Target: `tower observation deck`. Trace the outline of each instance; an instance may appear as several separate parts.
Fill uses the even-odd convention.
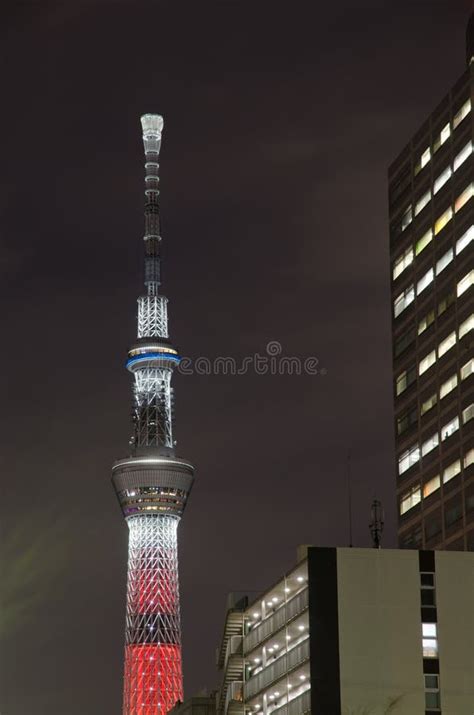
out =
[[[177,539],[178,525],[192,486],[194,469],[190,463],[176,456],[173,429],[173,394],[171,384],[173,369],[181,360],[168,335],[167,298],[160,293],[160,228],[158,202],[159,192],[158,163],[163,125],[162,116],[147,113],[141,119],[145,157],[145,292],[138,299],[138,322],[137,339],[129,351],[126,365],[134,380],[133,420],[134,424],[130,455],[114,463],[112,479],[129,532],[123,709],[123,715],[163,715],[183,698]]]

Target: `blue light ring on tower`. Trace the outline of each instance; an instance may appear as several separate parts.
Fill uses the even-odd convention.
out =
[[[128,358],[126,364],[127,369],[132,372],[137,368],[144,367],[167,367],[172,368],[180,363],[181,359],[180,355],[161,352],[149,352],[133,356]]]

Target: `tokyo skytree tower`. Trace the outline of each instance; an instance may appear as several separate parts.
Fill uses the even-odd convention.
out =
[[[159,194],[158,163],[163,125],[162,116],[147,113],[141,119],[145,157],[145,292],[138,299],[138,322],[137,339],[129,351],[126,366],[133,376],[133,410],[134,432],[131,442],[131,454],[113,464],[113,482],[129,532],[123,709],[123,715],[163,715],[183,698],[177,540],[177,530],[193,481],[193,465],[175,455],[175,442],[173,434],[173,391],[171,385],[172,372],[180,359],[168,336],[167,298],[160,293],[160,228],[158,202]]]

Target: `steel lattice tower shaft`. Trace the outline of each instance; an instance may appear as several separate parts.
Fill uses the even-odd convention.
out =
[[[158,162],[163,124],[162,116],[148,114],[141,118],[145,156],[145,294],[138,298],[138,323],[137,340],[128,353],[127,367],[134,377],[134,433],[131,440],[132,454],[113,465],[113,482],[129,531],[123,715],[164,715],[177,701],[183,699],[177,538],[178,524],[193,482],[193,468],[190,463],[175,456],[175,442],[173,436],[172,373],[181,358],[170,342],[168,333],[167,298],[160,294],[160,246]]]

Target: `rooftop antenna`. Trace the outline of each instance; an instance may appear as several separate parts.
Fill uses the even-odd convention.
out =
[[[352,505],[351,482],[351,451],[349,448],[347,458],[347,477],[348,499],[348,507],[349,529],[349,547],[352,548],[353,546],[352,520]]]
[[[371,506],[371,520],[369,527],[373,543],[373,548],[377,549],[381,549],[381,539],[384,527],[384,510],[381,502],[375,498],[374,499]]]

